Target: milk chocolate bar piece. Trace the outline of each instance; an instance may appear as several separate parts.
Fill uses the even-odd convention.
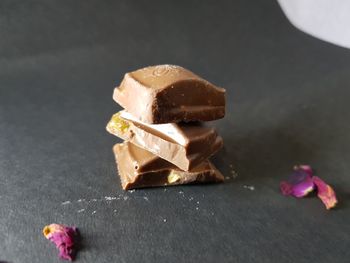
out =
[[[199,123],[185,124],[187,123],[177,124],[173,123],[169,124],[159,124],[155,125],[143,123],[137,120],[131,115],[125,111],[121,111],[113,116],[106,128],[108,132],[125,140],[129,141],[146,150],[174,164],[182,170],[188,171],[196,166],[219,150],[223,145],[223,140],[217,133],[214,128],[205,126]]]
[[[129,142],[125,142],[120,144],[116,144],[113,148],[121,181],[122,188],[125,190],[136,188],[153,187],[171,185],[217,182],[222,182],[224,179],[223,175],[216,169],[210,161],[206,160],[192,170],[187,172],[179,169],[172,164],[145,150]]]
[[[225,114],[225,89],[216,86],[201,78],[190,71],[181,67],[172,65],[161,65],[157,66],[152,66],[137,70],[133,72],[126,73],[119,87],[114,89],[113,99],[134,116],[141,121],[146,123],[153,124],[196,121],[209,121],[223,118]]]

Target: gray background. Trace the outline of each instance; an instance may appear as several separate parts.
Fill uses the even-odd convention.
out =
[[[78,226],[83,236],[82,247],[77,262],[350,262],[349,213],[350,73],[350,51],[310,37],[292,27],[285,18],[275,1],[0,1],[0,259],[9,262],[58,262],[56,249],[40,234],[44,225],[54,222]],[[225,141],[225,147],[213,160],[228,179],[225,184],[137,190],[131,193],[122,191],[117,177],[111,147],[120,140],[108,134],[104,128],[111,115],[120,109],[111,99],[113,87],[119,83],[124,73],[148,65],[164,63],[179,64],[192,70],[214,83],[227,89],[227,116],[214,124]],[[327,211],[316,196],[299,200],[281,195],[278,184],[289,175],[293,166],[299,163],[310,164],[317,169],[318,175],[334,186],[341,202],[334,211]],[[232,170],[239,176],[233,180]],[[243,186],[255,186],[254,191]]]

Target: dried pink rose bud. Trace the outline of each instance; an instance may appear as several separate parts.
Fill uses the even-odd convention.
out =
[[[313,176],[313,181],[317,188],[317,192],[318,196],[324,204],[328,210],[329,209],[334,208],[337,203],[337,199],[334,191],[331,186],[327,185],[323,180],[316,176]]]
[[[74,245],[74,241],[75,235],[76,237],[78,233],[76,227],[71,227],[59,224],[51,224],[44,227],[43,232],[44,236],[49,240],[55,244],[59,251],[59,257],[63,259],[72,261],[73,259]]]
[[[333,208],[337,204],[337,199],[334,190],[322,180],[318,177],[313,175],[313,169],[308,165],[299,165],[294,167],[294,172],[291,176],[287,181],[282,181],[280,184],[280,189],[283,195],[291,195],[298,198],[304,197],[314,190],[316,189],[318,196],[325,205],[327,209]]]
[[[281,190],[282,194],[287,195],[292,195],[298,198],[306,196],[309,193],[314,190],[314,184],[312,180],[312,176],[309,174],[313,172],[312,171],[310,167],[305,165],[301,165],[299,166],[295,166],[294,168],[294,172],[290,178],[286,181],[282,181],[280,185]]]

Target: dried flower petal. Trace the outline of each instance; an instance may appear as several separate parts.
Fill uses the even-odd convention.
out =
[[[43,232],[44,236],[48,239],[55,244],[59,251],[59,257],[66,260],[73,260],[74,238],[78,233],[76,228],[75,227],[71,227],[59,224],[51,224],[49,225],[44,227]]]
[[[299,198],[305,196],[309,193],[314,190],[314,184],[312,180],[312,176],[309,174],[313,172],[309,166],[295,166],[294,168],[294,172],[290,178],[286,181],[281,182],[280,186],[281,190],[284,195],[292,195]]]
[[[313,181],[317,188],[318,196],[324,204],[328,210],[334,207],[337,203],[337,199],[334,191],[331,186],[327,185],[323,180],[316,176],[313,176]]]
[[[318,177],[313,175],[313,169],[308,165],[299,165],[294,167],[294,172],[290,178],[286,181],[281,181],[280,188],[283,195],[292,195],[298,198],[306,196],[307,194],[311,192],[316,188],[318,196],[325,205],[327,209],[333,208],[337,202],[336,196],[334,190],[321,179]]]
[[[282,194],[287,196],[288,195],[292,195],[293,191],[293,186],[287,182],[285,181],[283,181],[280,183],[280,187]]]
[[[308,174],[308,175],[312,177],[313,175],[313,171],[310,165],[296,165],[295,167],[294,165],[294,170],[302,170]]]

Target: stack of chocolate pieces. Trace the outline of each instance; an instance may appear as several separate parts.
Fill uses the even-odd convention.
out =
[[[203,122],[223,118],[225,114],[225,90],[214,85],[182,67],[170,65],[161,65],[143,68],[126,74],[119,87],[114,90],[113,99],[125,109],[113,115],[106,128],[108,132],[124,140],[124,143],[116,144],[113,148],[123,189],[127,190],[135,188],[185,184],[203,182],[221,182],[225,179],[208,159],[223,146],[223,141],[214,128],[204,125]]]

